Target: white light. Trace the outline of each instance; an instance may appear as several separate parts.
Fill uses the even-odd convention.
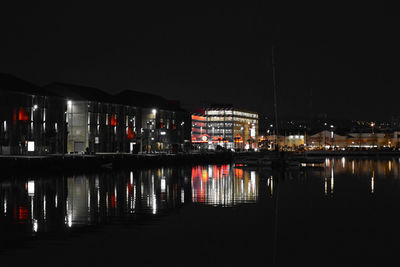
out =
[[[68,106],[71,106],[72,105],[72,101],[70,100],[67,101]]]
[[[166,133],[167,132],[163,131],[159,133],[162,135],[166,135]]]
[[[33,196],[35,192],[35,182],[33,181],[28,181],[28,194],[29,196]]]
[[[372,176],[371,179],[371,193],[374,193],[374,176]]]
[[[35,151],[35,142],[33,141],[28,141],[28,152],[31,152]]]
[[[70,213],[68,216],[68,227],[72,227],[72,216]]]
[[[35,104],[33,107],[33,110],[36,110],[38,107],[39,106]]]
[[[36,219],[34,219],[33,221],[33,225],[32,228],[33,226],[33,231],[36,232],[38,231],[38,223]]]
[[[46,219],[46,197],[44,194],[43,199],[43,218]]]
[[[154,115],[158,112],[157,111],[156,109],[153,109],[152,112]]]
[[[165,177],[162,177],[161,180],[161,192],[163,192],[163,194],[166,190],[166,182]]]

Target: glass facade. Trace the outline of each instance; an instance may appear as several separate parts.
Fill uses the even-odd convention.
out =
[[[256,149],[258,141],[258,114],[254,112],[239,110],[232,108],[218,108],[214,109],[207,109],[205,113],[207,120],[207,133],[210,137],[209,144],[209,149],[214,149],[219,146],[229,149],[241,150]]]

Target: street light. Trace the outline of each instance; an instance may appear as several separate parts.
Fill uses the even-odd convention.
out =
[[[376,123],[372,122],[371,122],[370,126],[371,125],[372,134],[374,137],[374,128],[375,124]],[[372,147],[375,145],[375,140],[373,140]]]

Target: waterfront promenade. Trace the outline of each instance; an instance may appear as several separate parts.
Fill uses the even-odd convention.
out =
[[[116,169],[123,168],[137,168],[148,167],[171,166],[198,164],[225,163],[230,163],[235,157],[250,156],[261,156],[272,152],[226,152],[214,152],[166,154],[140,154],[118,153],[99,153],[94,155],[78,154],[27,155],[0,155],[0,165],[3,170],[9,172],[26,172],[37,171],[41,172],[54,171],[95,170],[99,168],[112,168]],[[309,157],[400,157],[400,151],[385,151],[379,150],[357,151],[333,151],[316,150],[312,151],[307,151],[302,155]]]
[[[168,166],[197,164],[228,163],[232,161],[233,153],[229,152],[208,152],[206,153],[189,153],[167,154],[140,154],[118,153],[99,153],[94,155],[76,154],[55,154],[42,156],[30,155],[0,155],[0,165],[3,171],[14,172],[23,172],[36,171],[40,172],[57,171],[92,170],[96,170],[99,168],[134,168]]]

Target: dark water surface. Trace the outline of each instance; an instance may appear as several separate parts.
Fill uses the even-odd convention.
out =
[[[395,266],[399,264],[400,234],[400,159],[364,159],[336,158],[326,160],[325,167],[309,169],[293,169],[282,172],[267,170],[242,170],[229,165],[215,165],[178,168],[165,168],[135,171],[108,171],[95,174],[57,175],[38,177],[0,177],[0,265],[11,261],[14,266],[118,266],[127,264],[141,266]]]

